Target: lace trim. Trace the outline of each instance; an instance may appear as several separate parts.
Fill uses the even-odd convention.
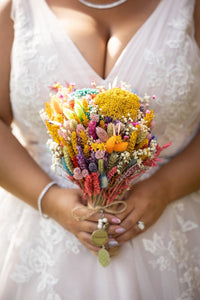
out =
[[[40,222],[40,227],[37,235],[28,243],[20,249],[20,257],[21,263],[15,265],[15,268],[11,276],[11,278],[14,282],[22,284],[23,283],[29,283],[33,278],[36,282],[36,289],[37,293],[45,292],[48,300],[52,299],[54,300],[61,299],[59,295],[56,293],[55,288],[59,281],[59,277],[52,274],[52,269],[59,262],[59,258],[67,254],[79,255],[82,246],[78,240],[71,234],[67,232],[55,222],[49,219],[44,221],[41,217]],[[12,239],[11,231],[9,238]],[[16,232],[12,232],[13,235]]]
[[[160,116],[156,120],[156,128],[162,128],[165,139],[175,142],[178,134],[184,130],[184,136],[190,136],[194,130],[194,126],[189,126],[190,122],[198,121],[200,116],[198,99],[194,96],[198,89],[199,91],[198,81],[200,70],[200,60],[196,61],[196,67],[194,68],[188,59],[192,45],[191,42],[192,22],[191,18],[193,9],[193,4],[185,4],[185,6],[179,11],[178,18],[170,20],[167,25],[170,33],[170,38],[165,40],[164,47],[154,52],[149,49],[145,49],[144,57],[149,66],[147,86],[149,90],[153,93],[159,88],[164,89],[162,96],[162,99],[158,97],[153,105],[154,111]],[[183,125],[187,123],[187,127]]]
[[[195,297],[196,293],[200,292],[200,255],[199,248],[195,246],[192,250],[189,246],[189,239],[187,233],[193,230],[198,228],[198,224],[197,224],[191,220],[184,220],[181,214],[185,209],[183,201],[179,201],[173,205],[173,214],[175,215],[179,229],[175,230],[170,230],[167,237],[162,234],[154,233],[152,239],[143,239],[143,244],[146,251],[150,253],[153,258],[149,260],[149,264],[151,265],[154,270],[157,269],[161,272],[167,272],[176,273],[179,279],[179,283],[181,287],[180,295],[175,298],[177,300],[183,300],[196,299]],[[191,249],[190,251],[187,249]]]

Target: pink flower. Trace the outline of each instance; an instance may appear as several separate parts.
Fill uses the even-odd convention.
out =
[[[85,170],[82,170],[82,173],[83,177],[86,177],[89,173],[87,169],[83,169]]]
[[[118,168],[119,167],[115,166],[108,172],[107,177],[109,181],[116,173]]]
[[[104,150],[97,150],[95,154],[95,158],[97,159],[101,159],[104,158],[105,152]]]
[[[76,128],[76,133],[79,134],[80,134],[81,130],[85,131],[85,129],[83,125],[82,124],[78,124]]]
[[[91,120],[97,123],[99,122],[99,115],[95,114],[90,114],[90,116]]]
[[[105,143],[108,139],[108,136],[106,131],[100,127],[96,127],[96,132],[98,137],[101,141]]]
[[[75,174],[73,175],[74,179],[79,180],[83,179],[83,175],[81,174]]]
[[[74,172],[73,170],[74,175],[80,175],[81,173],[81,169],[78,167],[74,168]]]

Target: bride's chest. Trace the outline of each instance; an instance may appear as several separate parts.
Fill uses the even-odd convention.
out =
[[[47,1],[51,10],[60,22],[65,32],[70,38],[84,58],[101,78],[106,78],[131,39],[156,8],[160,1],[158,0],[150,1],[142,0],[141,2],[147,2],[147,8],[144,9],[143,5],[129,2],[129,6],[118,7],[117,10],[110,10],[106,11],[98,10],[94,10],[89,13],[87,11],[81,11],[73,7],[71,8],[56,4],[52,1]]]

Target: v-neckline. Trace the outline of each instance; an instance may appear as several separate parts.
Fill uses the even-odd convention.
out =
[[[109,83],[109,78],[112,78],[112,75],[115,70],[116,67],[125,54],[131,46],[134,41],[143,29],[145,27],[146,27],[151,20],[157,13],[160,9],[162,4],[165,0],[160,0],[156,7],[153,11],[147,18],[144,22],[137,30],[127,43],[117,58],[113,66],[106,77],[104,78],[99,74],[95,71],[95,70],[86,59],[79,48],[77,47],[75,43],[72,39],[69,34],[63,26],[60,19],[57,16],[53,11],[48,4],[46,0],[42,0],[48,13],[53,17],[57,25],[62,33],[64,38],[68,40],[73,48],[75,52],[76,52],[80,59],[90,71],[94,74],[94,78],[99,82],[99,81],[104,82],[108,81]]]

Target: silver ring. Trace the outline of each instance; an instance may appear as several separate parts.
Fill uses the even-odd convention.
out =
[[[145,229],[145,225],[144,222],[140,221],[139,222],[138,220],[137,225],[140,230],[144,230]]]

